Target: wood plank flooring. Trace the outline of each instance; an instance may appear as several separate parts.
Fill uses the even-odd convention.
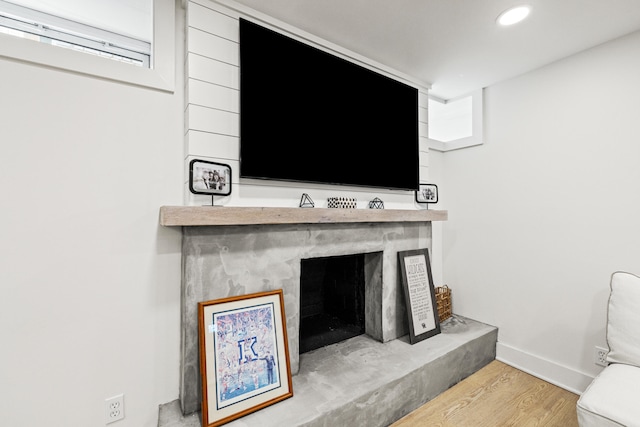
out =
[[[417,426],[440,427],[495,427],[499,426],[538,427],[542,426],[555,427],[577,427],[576,403],[579,396],[535,377],[496,360],[390,426],[392,427],[413,427]]]

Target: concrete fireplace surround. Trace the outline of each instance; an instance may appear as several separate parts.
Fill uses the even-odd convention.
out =
[[[388,352],[406,353],[407,357],[422,359],[416,345],[427,347],[436,340],[432,338],[412,346],[405,340],[408,330],[404,300],[398,274],[397,255],[399,251],[431,247],[431,220],[446,220],[446,211],[386,211],[338,212],[358,209],[315,209],[176,207],[162,207],[161,212],[161,225],[183,227],[182,330],[179,401],[161,407],[160,426],[188,426],[189,415],[199,411],[201,402],[201,388],[198,353],[197,302],[283,288],[291,369],[294,380],[294,396],[304,392],[295,380],[312,381],[307,370],[301,367],[301,359],[298,350],[300,263],[301,259],[362,253],[373,255],[365,257],[365,277],[366,335],[313,351],[302,356],[307,363],[323,365],[329,372],[318,371],[322,366],[313,366],[313,373],[322,382],[322,375],[332,375],[336,368],[331,361],[349,366],[335,358],[345,357],[343,352],[355,345],[366,356],[381,352],[378,358],[392,357]],[[467,319],[456,320],[457,332],[463,335],[471,332],[470,341],[481,342],[480,348],[471,349],[475,356],[470,356],[470,343],[459,341],[453,334],[454,347],[467,346],[466,350],[454,358],[467,358],[469,363],[462,369],[457,362],[454,377],[437,375],[443,387],[448,387],[483,366],[495,357],[496,329]],[[448,340],[443,347],[445,354],[453,354]],[[407,410],[407,404],[399,406],[392,416]],[[353,369],[363,362],[352,358]],[[349,419],[334,413],[335,421]],[[402,356],[394,365],[403,365]],[[398,387],[399,378],[390,378]],[[288,425],[322,425],[313,423]],[[353,381],[359,374],[353,371]],[[178,407],[180,414],[173,414]]]

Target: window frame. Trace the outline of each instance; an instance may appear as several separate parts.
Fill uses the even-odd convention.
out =
[[[175,91],[175,4],[173,0],[153,0],[153,32],[151,68],[136,67],[129,64],[111,60],[68,49],[63,49],[51,45],[0,33],[0,58],[34,64],[129,84],[170,92]]]

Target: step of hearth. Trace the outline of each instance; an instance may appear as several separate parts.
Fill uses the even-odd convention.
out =
[[[300,372],[293,377],[293,397],[267,407],[226,424],[230,427],[333,426],[387,426],[433,398],[494,360],[496,354],[497,328],[455,314],[441,325],[442,333],[412,345],[407,336],[385,343],[379,342],[365,335],[360,336],[300,355]],[[202,425],[199,413],[182,416],[179,400],[160,406],[158,427],[198,427]]]

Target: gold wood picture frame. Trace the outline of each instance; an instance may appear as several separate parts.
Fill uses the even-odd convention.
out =
[[[200,351],[200,362],[202,382],[202,421],[204,427],[216,427],[293,396],[285,318],[283,291],[277,290],[202,302],[198,303]]]

